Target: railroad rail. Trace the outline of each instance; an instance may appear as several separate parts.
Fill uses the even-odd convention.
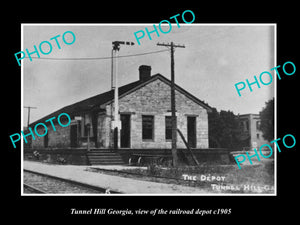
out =
[[[24,189],[24,193],[34,193],[45,194],[47,193],[43,191],[38,188],[34,187],[31,185],[24,183],[23,182]]]
[[[24,170],[24,180],[23,184],[24,188],[24,192],[25,194],[29,193],[44,194],[84,194],[112,194],[121,193],[119,192],[100,187],[87,184],[72,180],[70,180],[42,173],[25,169]]]

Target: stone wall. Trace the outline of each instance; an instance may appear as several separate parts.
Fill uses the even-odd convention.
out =
[[[120,113],[130,113],[131,117],[131,141],[130,139],[131,148],[136,149],[154,148],[161,149],[171,149],[171,141],[165,138],[165,116],[171,116],[170,95],[170,86],[159,79],[157,79],[141,88],[130,93],[119,99],[119,109]],[[187,116],[196,116],[196,135],[197,139],[196,148],[208,148],[208,119],[207,110],[189,98],[184,94],[176,90],[176,104],[177,126],[181,131],[187,140]],[[98,114],[97,125],[97,138],[100,148],[109,148],[112,142],[111,121],[111,105],[106,105],[106,114],[100,113]],[[48,148],[70,148],[70,132],[71,124],[67,127],[62,127],[57,124],[55,124],[56,130],[55,132],[51,126],[48,126]],[[154,140],[142,140],[142,115],[154,115]],[[35,135],[36,139],[32,141],[32,148],[44,148],[44,137],[39,137]],[[185,148],[185,146],[179,135],[177,135],[177,148]],[[79,147],[86,147],[86,141],[79,137]],[[38,130],[40,134],[44,133],[42,125]],[[94,147],[94,143],[91,139],[90,147]]]
[[[29,148],[24,148],[24,160],[30,160],[37,161],[45,163],[62,164],[86,165],[89,165],[89,162],[86,149],[67,149],[63,148],[55,149],[50,149],[52,150],[38,148],[36,149]],[[38,152],[38,158],[34,153],[34,152]]]
[[[120,113],[131,113],[131,148],[171,148],[171,141],[165,139],[165,116],[170,116],[171,103],[170,96],[170,86],[158,79],[143,87],[119,99],[119,109]],[[208,148],[208,121],[207,110],[205,109],[182,93],[175,91],[176,99],[177,121],[177,126],[182,132],[187,140],[187,116],[191,115],[196,117],[196,122],[197,148]],[[142,141],[142,115],[154,115],[154,140],[148,141]],[[177,135],[177,144],[178,148],[185,148],[185,146],[179,135]],[[110,116],[111,107],[107,105],[107,116]],[[110,117],[108,117],[108,122],[110,121]]]
[[[98,118],[98,135],[99,147],[102,148],[109,148],[110,140],[109,141],[110,135],[111,126],[110,121],[110,117],[104,114],[100,114]]]
[[[56,131],[54,131],[51,125],[49,126],[48,127],[48,146],[49,148],[53,148],[70,147],[70,126],[64,127],[59,126],[61,125],[55,124],[55,127]],[[37,136],[34,132],[35,138],[35,140],[32,140],[32,147],[35,148],[44,148],[44,141],[45,137],[41,137]],[[38,126],[37,128],[37,132],[40,134],[44,134],[44,129],[42,126]]]

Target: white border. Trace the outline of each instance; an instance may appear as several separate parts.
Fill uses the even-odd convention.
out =
[[[108,197],[119,196],[277,196],[277,156],[276,145],[274,144],[274,180],[274,193],[268,194],[246,194],[240,193],[234,194],[230,193],[226,193],[200,194],[110,194],[112,195],[104,194],[24,194],[23,185],[23,167],[24,151],[23,138],[21,138],[21,196],[104,196]],[[105,23],[101,24],[97,23],[66,23],[21,23],[21,52],[24,48],[23,42],[24,26],[28,25],[33,26],[150,26],[154,24],[159,25],[155,23],[129,23],[124,24],[114,23]],[[274,68],[277,64],[277,23],[211,23],[193,23],[191,24],[180,24],[180,26],[274,26]],[[275,80],[274,88],[275,112],[275,119],[274,136],[277,140],[277,84],[277,79],[273,79]],[[23,130],[23,72],[23,64],[21,61],[21,130]]]
[[[275,120],[274,129],[274,135],[275,139],[273,140],[277,139],[277,79],[273,79],[275,80],[274,85],[274,122]],[[276,152],[277,147],[275,143],[274,143],[273,147],[274,151],[274,173],[274,180],[275,196],[277,196],[277,150]],[[277,66],[277,24],[275,24],[274,29],[274,67]],[[275,76],[275,71],[274,73],[274,78]]]
[[[21,64],[21,129],[20,129],[22,132],[23,128],[23,109],[24,105],[23,104],[23,95],[24,87],[23,89],[24,82],[23,75],[24,69],[22,61]],[[21,137],[21,172],[21,195],[24,195],[23,176],[24,178],[23,169],[24,151],[24,146],[23,137]],[[23,35],[24,27],[21,23],[21,51],[23,51],[24,47],[24,39]]]

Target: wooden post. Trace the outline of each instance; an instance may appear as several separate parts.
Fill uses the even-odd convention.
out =
[[[185,48],[185,46],[181,45],[174,45],[174,43],[172,41],[171,44],[157,43],[158,46],[164,46],[171,47],[171,113],[172,133],[172,150],[173,166],[176,167],[178,166],[177,144],[177,126],[176,109],[175,90],[175,83],[174,58],[174,47],[178,47]]]

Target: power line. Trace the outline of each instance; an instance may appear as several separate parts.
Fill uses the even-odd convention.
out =
[[[47,58],[31,57],[31,58],[43,60],[98,60],[111,59],[111,56],[107,57],[99,57],[83,58]],[[131,57],[144,55],[158,53],[168,51],[170,50],[158,50],[160,51],[155,51],[142,53],[136,54],[127,55],[123,55],[115,57],[113,58],[120,58]],[[25,58],[30,58],[28,57],[27,57]]]

